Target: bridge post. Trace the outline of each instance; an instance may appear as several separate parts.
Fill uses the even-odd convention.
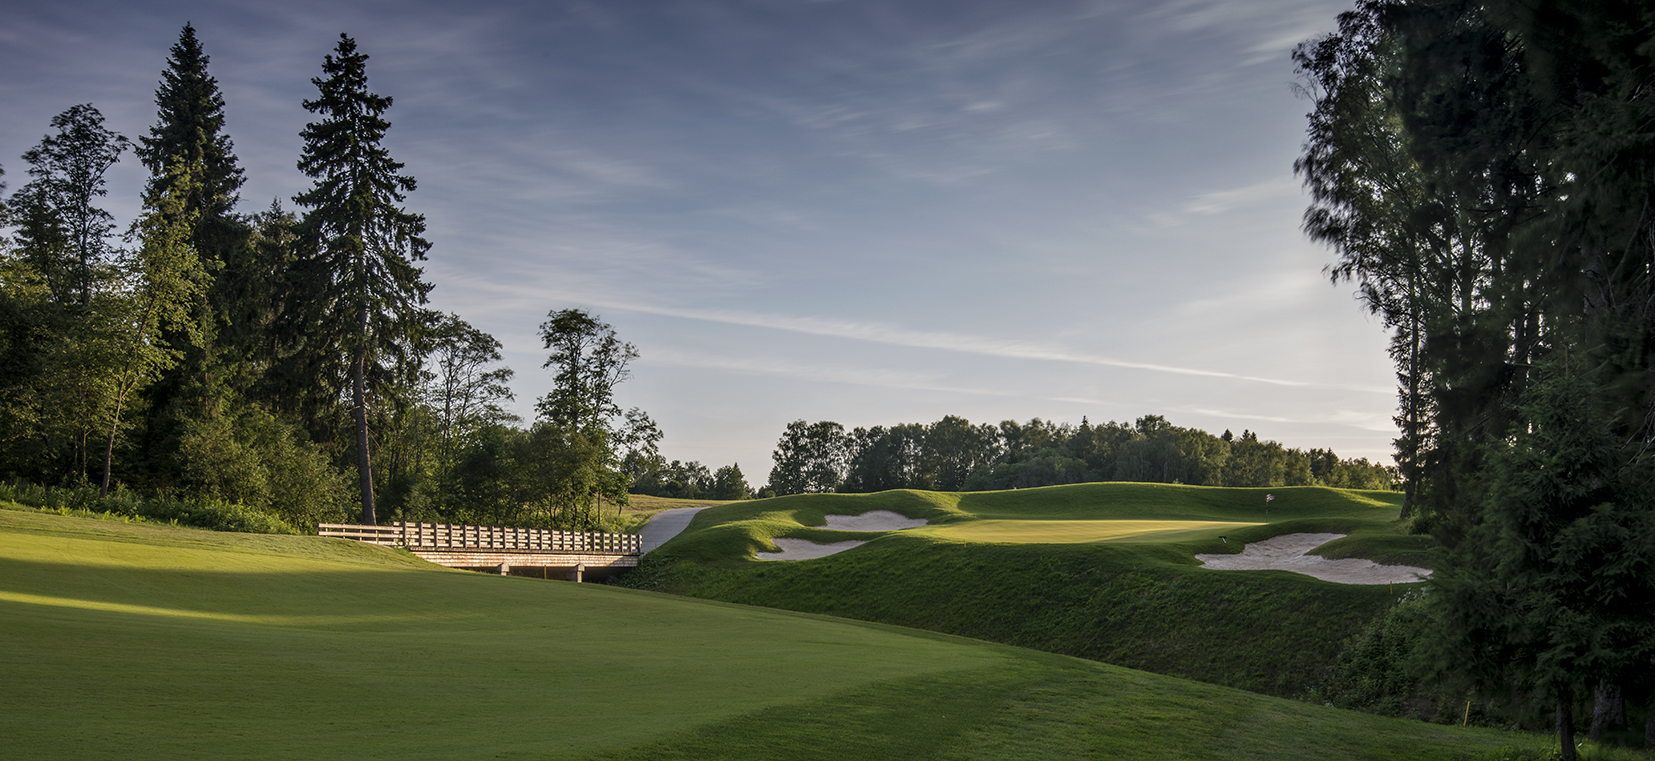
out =
[[[582,583],[585,567],[584,562],[576,565],[573,571],[569,575],[569,580],[578,583]]]
[[[505,576],[509,575],[510,568],[509,564],[503,562],[498,565],[498,575]]]

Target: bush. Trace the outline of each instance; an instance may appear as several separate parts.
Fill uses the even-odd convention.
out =
[[[242,504],[198,498],[175,499],[167,496],[145,497],[119,487],[101,500],[93,487],[69,488],[37,486],[21,482],[0,482],[0,499],[67,514],[75,512],[160,521],[178,525],[232,532],[278,534],[305,534],[278,517]]]

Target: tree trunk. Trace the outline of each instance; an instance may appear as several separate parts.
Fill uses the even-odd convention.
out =
[[[363,308],[360,317],[358,340],[352,366],[353,401],[358,452],[358,464],[362,511],[360,520],[363,525],[376,525],[375,505],[368,440],[365,397],[365,372],[366,350],[365,337],[367,328],[368,310]]]
[[[119,419],[124,407],[124,399],[137,384],[137,380],[134,376],[136,368],[130,363],[128,368],[123,372],[117,390],[116,406],[113,412],[110,432],[107,442],[99,498],[103,500],[107,495],[111,477],[112,459],[112,453],[118,429]]]
[[[1626,723],[1624,696],[1620,684],[1601,682],[1596,686],[1592,726],[1589,731],[1589,739],[1595,742],[1601,742],[1605,730],[1616,730],[1623,729]]]
[[[1560,760],[1565,761],[1577,761],[1578,757],[1574,737],[1574,730],[1568,696],[1559,696],[1557,703],[1556,715],[1557,733],[1560,744]]]
[[[107,442],[99,495],[100,500],[107,496],[111,478],[112,460],[112,453],[118,429],[119,419],[124,400],[125,393],[118,396],[116,408],[114,412],[110,431]]]

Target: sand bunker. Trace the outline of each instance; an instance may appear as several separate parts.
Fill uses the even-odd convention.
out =
[[[911,519],[892,511],[876,510],[857,515],[826,515],[823,528],[842,531],[867,532],[895,531],[927,525],[926,519]],[[845,551],[867,543],[863,540],[851,540],[821,544],[802,539],[786,538],[776,538],[771,541],[782,550],[774,553],[760,552],[755,554],[759,560],[802,560],[823,557]]]
[[[1207,568],[1218,570],[1285,570],[1336,583],[1367,585],[1416,582],[1430,576],[1430,570],[1409,566],[1377,564],[1370,560],[1353,558],[1331,559],[1305,554],[1310,550],[1344,536],[1340,534],[1287,534],[1246,545],[1240,554],[1198,554],[1194,556]]]
[[[874,510],[858,515],[826,515],[824,528],[845,531],[876,532],[900,530],[928,525],[928,520],[908,518],[892,511],[882,510]]]
[[[774,553],[760,552],[755,554],[759,560],[799,560],[819,558],[845,551],[868,542],[861,540],[852,540],[823,544],[819,544],[804,539],[776,538],[771,541],[782,550]]]

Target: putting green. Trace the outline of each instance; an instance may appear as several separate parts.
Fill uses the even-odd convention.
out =
[[[1044,544],[1067,544],[1118,541],[1151,542],[1175,541],[1207,536],[1236,528],[1263,525],[1259,523],[1244,522],[1182,520],[982,520],[913,531],[937,537],[963,541]]]

